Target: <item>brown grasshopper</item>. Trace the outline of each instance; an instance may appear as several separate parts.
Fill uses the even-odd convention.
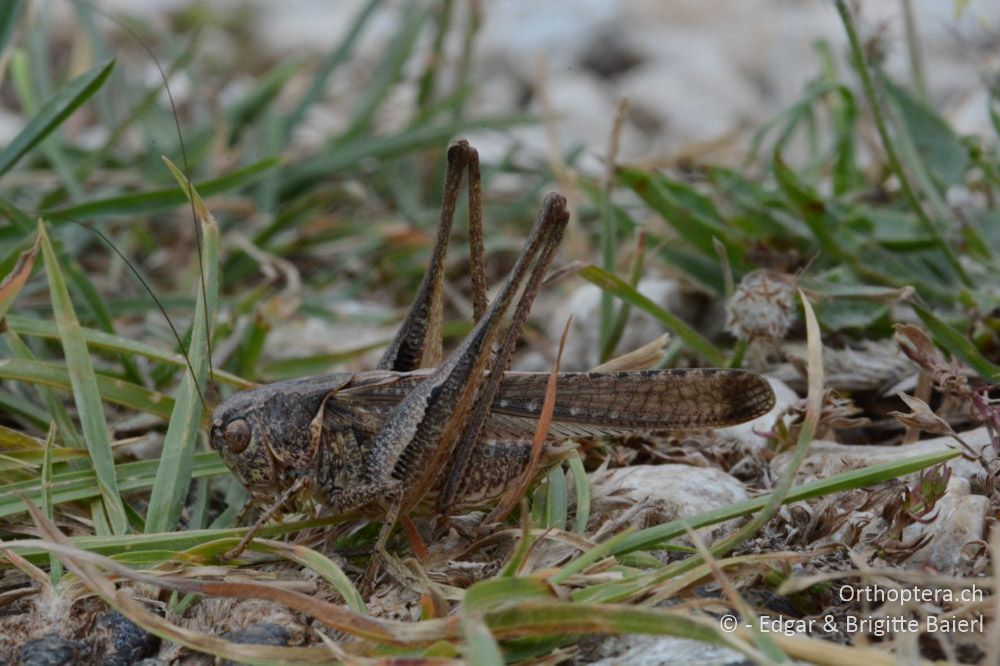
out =
[[[477,152],[463,140],[450,146],[441,216],[430,264],[407,317],[374,371],[337,373],[275,383],[235,394],[213,412],[210,443],[256,499],[277,499],[274,509],[298,494],[309,494],[335,516],[355,511],[384,523],[380,549],[397,519],[423,504],[444,515],[495,500],[529,466],[532,436],[544,402],[548,373],[506,372],[516,342],[569,219],[564,197],[550,193],[545,199],[523,251],[492,303],[487,304],[482,233],[481,187]],[[610,434],[640,431],[705,429],[737,424],[765,414],[775,403],[770,385],[760,376],[739,370],[695,369],[599,373],[559,373],[550,436]],[[441,340],[444,260],[463,176],[467,170],[474,328],[448,357],[442,361]],[[511,322],[501,334],[502,322],[513,303]]]

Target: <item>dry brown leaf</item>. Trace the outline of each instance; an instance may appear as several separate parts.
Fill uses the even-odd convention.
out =
[[[920,399],[900,392],[897,396],[904,401],[910,409],[910,413],[895,411],[889,412],[889,415],[895,418],[908,427],[936,435],[956,436],[956,434],[952,427],[947,422],[932,411],[927,403]]]
[[[0,281],[0,321],[4,317],[18,294],[26,282],[31,273],[40,245],[40,235],[31,248],[21,253],[11,272]]]

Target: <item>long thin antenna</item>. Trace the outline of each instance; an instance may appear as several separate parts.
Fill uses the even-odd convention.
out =
[[[192,377],[203,408],[207,410],[208,405],[198,381],[188,353],[185,353],[183,341],[162,303],[148,283],[124,254],[120,250],[103,232],[89,224],[72,218],[67,218],[74,223],[94,233],[117,255],[122,259],[133,275],[153,300],[166,321],[176,341]]]
[[[193,187],[184,139],[176,103],[169,85],[168,77],[158,57],[146,41],[123,20],[105,11],[89,0],[69,0],[75,4],[86,7],[112,22],[126,33],[146,51],[158,71],[171,109],[180,152],[182,169],[189,186]],[[176,329],[165,309],[150,287],[123,254],[106,235],[90,225],[74,220],[78,224],[98,234],[101,238],[126,264],[154,300],[166,320],[176,339],[191,374],[203,406],[207,408],[206,402],[189,357],[190,349],[186,350]],[[208,327],[206,331],[206,342],[210,382],[214,385],[215,381],[206,281],[202,264],[203,252],[202,231],[197,221],[194,197],[189,196],[191,219],[195,229],[195,239],[198,257],[198,272],[205,320]]]

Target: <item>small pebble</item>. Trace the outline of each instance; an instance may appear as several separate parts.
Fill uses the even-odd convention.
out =
[[[147,632],[117,611],[112,611],[104,614],[97,620],[97,627],[99,631],[106,632],[105,655],[101,665],[106,666],[129,666],[144,658],[153,655],[161,642],[159,638]]]
[[[53,633],[27,642],[20,646],[18,653],[18,665],[23,666],[70,666],[85,662],[90,657],[90,647],[86,642],[66,639]]]
[[[286,646],[291,638],[288,631],[285,627],[272,623],[258,623],[249,625],[241,629],[224,633],[221,638],[237,643],[261,645]],[[237,666],[237,662],[229,660],[223,660],[223,666]]]

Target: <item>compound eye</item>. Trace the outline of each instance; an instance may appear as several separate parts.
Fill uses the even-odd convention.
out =
[[[232,421],[226,425],[224,433],[225,444],[229,451],[237,454],[243,451],[250,444],[251,434],[250,426],[247,421],[243,419],[238,419]]]

